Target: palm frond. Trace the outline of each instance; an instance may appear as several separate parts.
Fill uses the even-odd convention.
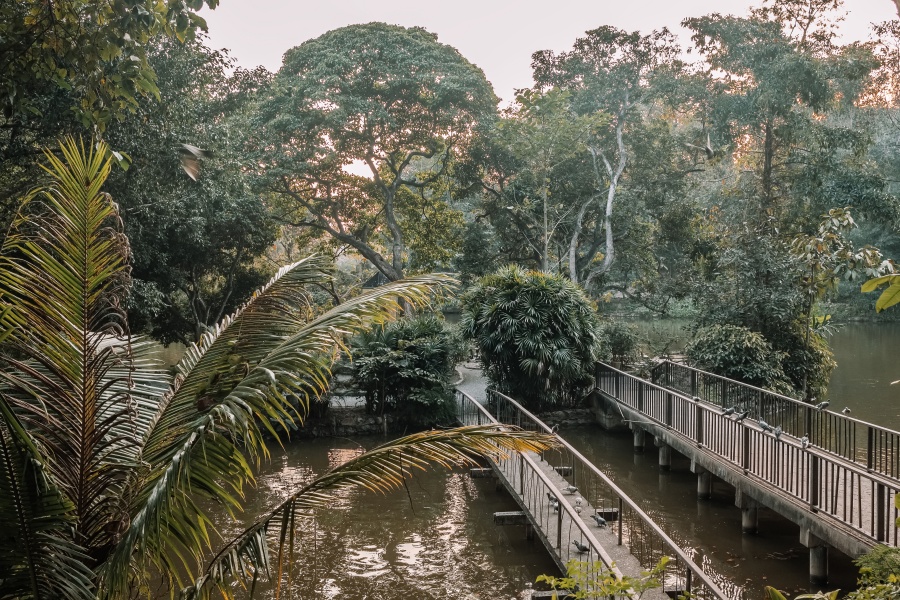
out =
[[[182,599],[207,598],[215,588],[226,598],[233,597],[232,581],[247,585],[261,576],[281,579],[286,562],[285,553],[290,553],[289,540],[293,539],[292,531],[297,518],[316,508],[326,506],[334,492],[351,487],[362,487],[369,490],[384,493],[397,488],[417,470],[425,470],[431,463],[450,468],[475,464],[477,457],[507,458],[511,452],[538,452],[555,446],[555,437],[501,426],[487,425],[428,431],[400,438],[373,449],[337,467],[294,492],[269,514],[256,522],[225,546],[208,565],[202,576],[182,592]],[[274,546],[276,558],[273,562],[270,546]]]
[[[94,550],[110,543],[109,523],[124,519],[117,495],[133,469],[138,439],[134,436],[131,367],[124,310],[120,304],[129,284],[128,248],[116,207],[108,195],[99,191],[111,169],[105,145],[89,148],[71,138],[60,143],[63,159],[46,152],[48,184],[33,191],[15,218],[0,254],[0,298],[8,315],[7,342],[14,350],[3,360],[13,368],[0,372],[0,386],[14,412],[43,452],[46,474],[74,505],[77,516],[74,526],[78,543]]]
[[[105,589],[121,589],[127,585],[132,556],[137,552],[163,572],[177,573],[193,566],[183,563],[183,557],[197,558],[199,549],[209,545],[208,532],[213,527],[204,513],[191,499],[191,493],[223,500],[227,508],[238,508],[242,486],[252,479],[251,464],[267,451],[262,431],[278,436],[273,424],[302,423],[307,413],[309,400],[327,390],[331,365],[346,336],[400,312],[400,301],[422,306],[435,291],[450,285],[453,279],[443,276],[426,276],[377,288],[307,322],[305,286],[323,276],[322,263],[311,259],[285,268],[241,309],[203,337],[200,343],[190,349],[180,369],[181,373],[147,433],[143,462],[149,466],[150,475],[136,497],[129,530],[107,563],[103,576]],[[188,553],[173,552],[166,540],[170,536],[183,540]]]
[[[43,469],[45,459],[12,410],[4,397],[0,394],[0,528],[4,542],[0,547],[0,599],[38,600],[48,598],[62,598],[68,600],[80,600],[93,598],[94,594],[91,569],[87,568],[84,550],[72,542],[70,533],[75,517],[74,506],[52,482]]]

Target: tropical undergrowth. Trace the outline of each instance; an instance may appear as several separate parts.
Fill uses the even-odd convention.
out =
[[[205,506],[219,505],[232,515],[242,510],[243,487],[253,484],[256,466],[269,456],[270,436],[283,443],[281,432],[304,423],[311,402],[328,388],[332,364],[349,336],[398,315],[402,306],[423,307],[452,281],[443,276],[424,276],[383,286],[323,312],[313,309],[307,288],[327,282],[329,263],[314,257],[286,265],[235,312],[210,329],[188,349],[172,378],[149,355],[150,345],[130,337],[123,305],[130,286],[129,249],[115,203],[102,189],[111,167],[110,150],[102,143],[90,146],[71,139],[62,142],[59,154],[45,152],[47,180],[26,197],[0,252],[0,447],[0,599],[121,599],[161,587],[187,598],[208,597],[215,589],[228,598],[263,577],[280,581],[291,576],[295,522],[328,505],[331,491],[355,485],[382,492],[397,488],[412,473],[432,463],[450,466],[471,463],[476,456],[548,448],[549,438],[495,426],[459,428],[426,432],[391,442],[338,467],[290,494],[239,536],[221,543]]]

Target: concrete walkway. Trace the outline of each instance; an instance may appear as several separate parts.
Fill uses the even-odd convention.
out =
[[[488,385],[488,379],[482,374],[480,362],[473,360],[462,363],[456,367],[461,379],[456,383],[455,387],[467,394],[477,401],[482,404],[486,404],[486,389]]]

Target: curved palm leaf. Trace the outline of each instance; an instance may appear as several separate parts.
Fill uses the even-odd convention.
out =
[[[0,389],[36,447],[40,447],[47,475],[73,506],[74,540],[96,559],[114,542],[117,528],[109,525],[126,521],[120,495],[135,462],[137,444],[132,417],[136,413],[132,358],[124,312],[119,303],[129,285],[128,248],[114,202],[100,189],[109,172],[110,163],[105,145],[90,149],[70,138],[61,142],[62,159],[46,151],[48,184],[32,192],[15,218],[0,255],[0,293],[12,327],[4,331],[12,351],[2,359],[11,368],[0,371]]]
[[[285,565],[289,568],[292,550],[293,530],[296,519],[310,509],[326,506],[333,492],[351,487],[360,487],[383,493],[398,488],[416,470],[425,470],[429,464],[435,463],[448,468],[475,464],[477,457],[505,458],[512,452],[538,452],[555,446],[555,437],[506,427],[487,425],[422,432],[394,440],[365,453],[333,469],[294,492],[277,507],[230,542],[212,559],[201,577],[182,592],[182,599],[208,598],[214,588],[227,598],[233,597],[232,581],[246,585],[254,582],[261,574],[282,581]],[[277,560],[271,561],[270,544],[275,546]]]
[[[44,458],[11,409],[5,398],[0,394],[0,513],[0,525],[3,541],[0,548],[0,599],[34,600],[46,598],[62,598],[69,600],[85,598],[92,588],[93,573],[85,564],[86,557],[80,547],[73,543],[69,534],[73,524],[74,507],[52,482],[43,469]]]
[[[151,472],[136,495],[129,529],[104,567],[103,586],[106,590],[125,590],[135,569],[132,559],[138,555],[164,573],[176,574],[196,567],[200,549],[210,546],[208,531],[214,527],[193,499],[198,495],[217,499],[230,508],[240,508],[241,488],[252,478],[252,463],[267,452],[262,429],[278,437],[273,424],[300,424],[306,417],[309,400],[327,390],[331,365],[345,336],[400,311],[400,301],[421,306],[436,292],[454,280],[440,275],[425,276],[381,287],[347,302],[309,321],[305,285],[323,278],[322,262],[310,259],[284,268],[242,308],[190,348],[180,368],[180,376],[146,429],[143,461]],[[173,549],[172,538],[179,540],[182,550]]]
[[[211,331],[188,353],[173,384],[145,354],[146,344],[130,340],[120,300],[128,286],[127,246],[113,202],[99,190],[109,171],[108,150],[101,143],[92,151],[70,139],[62,143],[63,160],[47,154],[50,185],[32,194],[14,223],[0,256],[0,336],[11,348],[0,376],[0,529],[9,533],[21,555],[0,550],[0,596],[87,598],[129,596],[155,566],[165,578],[181,576],[210,544],[208,532],[213,527],[195,500],[207,496],[237,508],[243,485],[252,480],[253,464],[268,451],[262,434],[305,419],[309,401],[327,388],[330,366],[346,335],[400,311],[400,303],[419,305],[453,280],[435,275],[385,286],[316,317],[303,289],[323,276],[323,262],[313,259],[286,267],[242,308]],[[450,465],[471,456],[463,446],[486,452],[479,439],[502,435],[476,432],[441,441],[430,439],[425,453],[408,452],[393,472],[388,452],[352,472],[346,470],[289,504],[302,508],[322,500],[325,489],[350,481],[374,487],[396,485],[411,467],[421,467],[428,458]],[[225,553],[265,569],[269,564],[264,529],[256,529],[257,543],[238,541]],[[294,508],[281,517],[294,519]]]

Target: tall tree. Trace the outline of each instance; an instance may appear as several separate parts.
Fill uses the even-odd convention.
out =
[[[588,148],[598,166],[598,175],[603,175],[606,192],[603,222],[605,238],[601,248],[590,244],[588,253],[580,258],[582,263],[590,265],[582,281],[589,287],[593,280],[610,269],[615,259],[615,236],[613,228],[613,217],[616,198],[630,159],[627,137],[631,128],[643,119],[655,99],[666,93],[669,81],[681,71],[682,65],[678,58],[680,51],[673,35],[665,29],[642,36],[639,32],[626,32],[607,25],[587,32],[584,37],[577,39],[571,51],[557,54],[551,51],[536,52],[532,58],[535,82],[540,86],[555,86],[571,92],[576,111],[582,114],[604,112],[610,115],[609,126],[589,143]],[[593,264],[594,255],[602,249],[604,258],[599,265]],[[573,233],[576,239],[580,232],[576,229]]]
[[[696,297],[701,308],[700,324],[723,323],[743,326],[763,334],[772,347],[786,357],[782,368],[797,390],[812,395],[822,392],[833,364],[826,342],[816,332],[810,300],[809,261],[820,257],[815,253],[791,253],[791,240],[796,233],[816,237],[820,216],[835,207],[851,206],[856,214],[870,217],[895,214],[895,202],[884,191],[884,183],[867,159],[869,133],[850,121],[850,113],[875,64],[869,49],[857,44],[836,45],[828,13],[840,3],[825,1],[779,0],[744,18],[715,14],[684,21],[707,67],[706,117],[728,151],[730,172],[709,196],[710,209],[705,223],[709,243],[699,257],[703,275]]]
[[[856,44],[841,47],[834,45],[826,27],[790,28],[790,24],[766,18],[782,14],[770,12],[741,18],[716,14],[684,20],[708,68],[712,125],[732,149],[739,173],[738,191],[754,209],[757,221],[767,220],[774,229],[789,230],[802,223],[812,232],[820,214],[833,207],[851,204],[864,211],[878,208],[867,204],[878,200],[878,184],[867,176],[864,160],[869,135],[835,118],[853,104],[876,65],[869,50]]]
[[[418,190],[432,186],[447,174],[451,163],[462,158],[480,120],[493,114],[497,100],[482,72],[451,47],[437,42],[436,36],[422,29],[373,23],[337,29],[288,51],[271,91],[259,109],[254,144],[261,177],[261,188],[278,196],[287,210],[283,218],[294,225],[316,229],[355,249],[390,280],[402,278],[406,264],[407,238],[397,207],[400,189]]]
[[[150,51],[149,62],[156,73],[161,99],[150,99],[121,121],[110,124],[105,136],[112,146],[129,154],[132,164],[127,171],[117,170],[110,176],[109,187],[121,208],[126,232],[133,243],[133,290],[129,300],[129,317],[135,330],[148,332],[161,341],[193,341],[238,306],[244,297],[270,277],[257,259],[275,240],[277,230],[260,196],[250,189],[243,150],[249,116],[258,90],[267,84],[271,76],[262,69],[250,72],[239,69],[229,76],[226,72],[234,65],[226,53],[211,51],[199,40],[188,42],[158,41]],[[179,150],[184,142],[204,149],[211,157],[201,160],[195,181],[179,166]]]
[[[588,148],[594,130],[608,121],[604,113],[578,115],[571,108],[570,93],[554,88],[546,91],[523,90],[517,97],[515,105],[506,111],[487,137],[492,151],[482,153],[483,174],[481,179],[485,196],[484,207],[498,228],[509,223],[530,255],[535,266],[546,273],[568,270],[573,281],[579,281],[574,256],[578,246],[578,234],[585,220],[585,214],[598,196],[599,182],[595,177]]]

